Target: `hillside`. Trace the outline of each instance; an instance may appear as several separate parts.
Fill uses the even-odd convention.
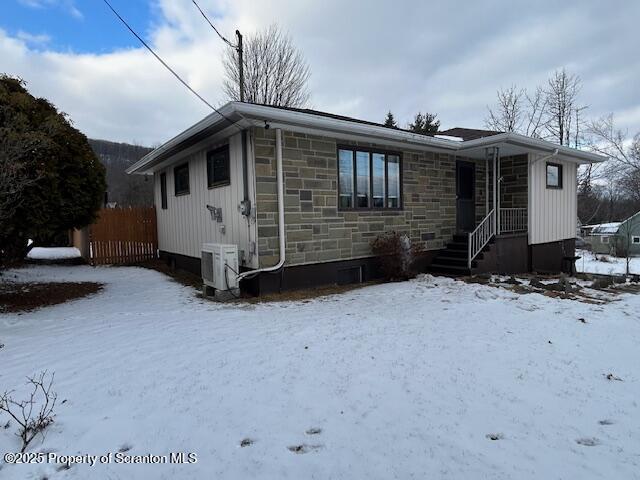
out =
[[[153,205],[153,183],[151,178],[138,175],[126,175],[125,170],[153,149],[141,146],[95,139],[89,139],[89,143],[98,157],[106,168],[106,175],[108,188],[107,193],[107,201],[115,202],[120,206],[142,206]]]

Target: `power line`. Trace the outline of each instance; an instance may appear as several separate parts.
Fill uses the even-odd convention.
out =
[[[190,91],[199,99],[209,107],[229,122],[229,123],[233,124],[235,123],[231,120],[212,105],[197,92],[184,80],[140,37],[126,21],[113,7],[108,0],[103,0],[104,2],[116,16],[126,27],[154,56],[163,66],[167,69]]]
[[[199,11],[203,17],[220,38],[222,40],[228,45],[233,48],[236,49],[239,47],[233,44],[223,36],[210,20],[195,0],[192,0],[192,2],[196,7]]]
[[[237,41],[237,45],[233,44],[223,36],[207,16],[195,0],[191,1],[199,11],[203,17],[215,32],[221,40],[236,51],[238,55],[238,65],[240,102],[244,102],[245,98],[244,85],[244,81],[243,38],[239,30],[236,30]]]

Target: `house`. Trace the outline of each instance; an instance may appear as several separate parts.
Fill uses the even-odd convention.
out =
[[[628,256],[640,256],[640,211],[634,215],[621,222],[615,222],[597,225],[591,229],[590,238],[593,253],[616,255],[624,257]]]
[[[403,232],[424,248],[419,268],[450,274],[489,272],[561,271],[574,254],[577,214],[576,176],[578,165],[605,160],[602,156],[511,133],[456,128],[436,135],[423,135],[370,122],[317,111],[231,102],[145,156],[128,169],[128,173],[154,175],[160,254],[180,268],[199,272],[202,243],[237,244],[239,268],[244,272],[242,287],[255,293],[323,284],[364,281],[377,276],[377,263],[370,250],[370,240],[385,231]]]

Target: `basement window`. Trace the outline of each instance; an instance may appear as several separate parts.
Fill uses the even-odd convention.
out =
[[[632,239],[632,244],[636,245],[640,245],[640,236],[633,236]]]
[[[562,186],[563,170],[562,165],[553,163],[546,163],[546,184],[547,188],[561,189],[563,185]]]
[[[161,204],[161,208],[163,209],[167,209],[167,188],[166,173],[164,172],[160,174],[160,184]]]
[[[401,157],[399,153],[386,152],[373,149],[340,147],[338,151],[338,206],[340,210],[384,210],[401,208]]]
[[[188,163],[186,163],[181,165],[174,168],[174,190],[175,196],[190,194],[189,179],[189,167]]]
[[[230,184],[230,159],[229,146],[226,145],[222,147],[207,153],[207,180],[208,188],[211,188],[228,185]]]

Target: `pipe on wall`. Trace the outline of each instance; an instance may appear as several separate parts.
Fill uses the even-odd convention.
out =
[[[285,262],[286,243],[285,230],[284,201],[284,188],[283,171],[282,148],[282,129],[275,129],[276,137],[276,165],[277,187],[278,209],[279,246],[279,262],[274,266],[255,269],[237,275],[238,281],[247,278],[251,278],[260,273],[267,272],[275,272],[281,269]]]

